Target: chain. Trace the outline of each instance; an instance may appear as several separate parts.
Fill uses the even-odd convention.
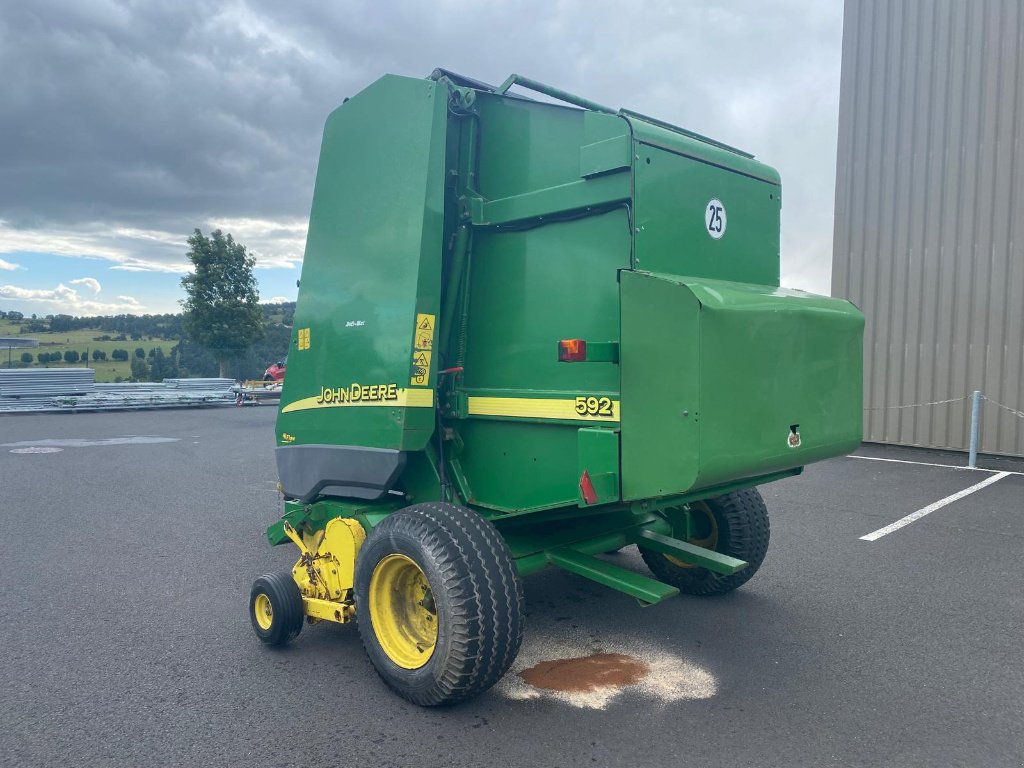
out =
[[[910,404],[888,406],[865,408],[864,411],[874,411],[894,409],[903,409],[945,404],[963,401],[968,399],[966,396],[944,400]]]
[[[964,401],[970,399],[968,396],[960,397],[943,400],[919,403],[865,408],[864,411],[878,411],[894,409],[904,409],[946,404]],[[994,405],[1007,411],[1016,417],[1024,419],[1024,412],[1013,408],[998,402],[986,396],[982,395],[983,399],[988,401]]]
[[[1019,418],[1024,418],[1024,412],[1015,409],[998,402],[988,397],[983,395],[983,399],[987,400],[991,403],[1009,412],[1015,416]]]

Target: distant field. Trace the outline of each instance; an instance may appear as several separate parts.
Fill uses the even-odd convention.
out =
[[[125,349],[133,356],[136,348],[141,347],[148,353],[150,349],[159,348],[168,356],[178,340],[154,338],[150,339],[115,341],[93,341],[94,337],[105,335],[116,335],[94,329],[86,329],[56,333],[40,332],[21,334],[19,324],[0,319],[0,336],[20,337],[38,340],[40,344],[38,348],[24,350],[12,349],[10,359],[14,362],[20,361],[22,352],[30,352],[34,358],[30,368],[90,367],[96,370],[96,382],[113,382],[118,376],[125,380],[131,376],[130,361],[114,361],[110,359],[113,349]],[[50,363],[44,366],[36,362],[38,352],[63,353],[67,350],[75,350],[81,354],[88,351],[90,358],[87,362],[67,363]],[[108,359],[100,361],[92,361],[91,352],[98,349],[106,353]],[[7,350],[0,350],[0,366],[7,366]]]

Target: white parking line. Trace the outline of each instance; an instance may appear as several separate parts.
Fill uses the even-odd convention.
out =
[[[926,506],[887,526],[860,537],[861,540],[874,541],[907,525],[943,507],[967,496],[1010,475],[1020,473],[999,472],[974,485]]]
[[[913,461],[851,454],[845,458],[894,463],[908,464],[913,465],[945,468],[993,473],[1000,472],[1000,470],[944,464]],[[1005,471],[1004,474],[1015,475],[1024,475],[1024,472]]]

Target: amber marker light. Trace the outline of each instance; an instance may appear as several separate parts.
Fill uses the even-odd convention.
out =
[[[582,339],[569,339],[559,341],[558,352],[558,360],[561,362],[582,362],[586,361],[586,341]]]

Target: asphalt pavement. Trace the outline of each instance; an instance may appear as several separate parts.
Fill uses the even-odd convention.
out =
[[[738,591],[718,599],[678,597],[642,610],[633,600],[568,573],[551,570],[526,578],[527,630],[521,661],[498,687],[474,701],[448,709],[419,709],[396,697],[376,678],[352,626],[314,625],[282,652],[259,645],[246,613],[250,582],[261,573],[291,567],[294,547],[268,547],[263,532],[280,515],[273,458],[273,407],[0,417],[0,584],[0,765],[7,766],[622,766],[1023,766],[1024,762],[1024,475],[1009,474],[872,542],[860,538],[995,475],[932,465],[963,463],[963,456],[873,447],[807,468],[804,475],[763,487],[772,522],[772,545],[759,575]],[[651,680],[609,696],[561,697],[531,689],[515,675],[526,663],[599,651],[630,653],[651,663]],[[644,571],[636,549],[610,556],[620,565]],[[1020,473],[1019,462],[995,462],[995,469]]]

